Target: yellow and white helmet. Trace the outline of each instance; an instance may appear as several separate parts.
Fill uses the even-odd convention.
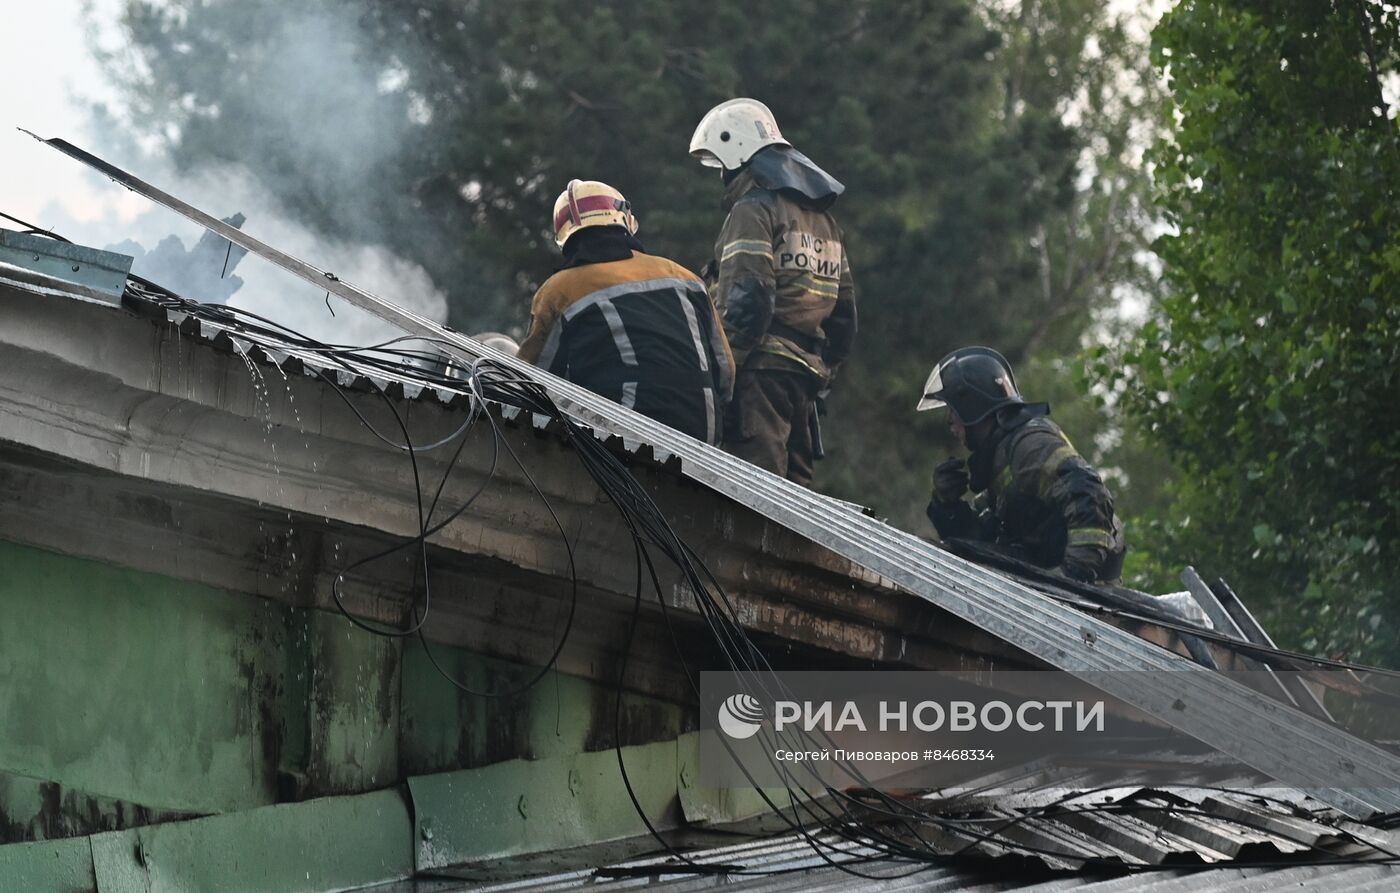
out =
[[[571,181],[555,201],[553,215],[553,227],[556,243],[561,249],[571,236],[581,229],[594,226],[622,226],[635,235],[639,225],[629,203],[619,191],[607,184],[597,181],[583,181],[575,179]]]
[[[748,162],[757,151],[769,145],[791,145],[782,136],[772,112],[762,102],[747,98],[736,98],[719,104],[706,113],[695,130],[690,143],[690,154],[707,166],[735,170]]]

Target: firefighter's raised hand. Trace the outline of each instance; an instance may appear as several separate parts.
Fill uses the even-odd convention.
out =
[[[937,466],[934,473],[933,500],[939,503],[957,502],[967,493],[969,486],[969,475],[965,461],[960,458],[949,458]]]

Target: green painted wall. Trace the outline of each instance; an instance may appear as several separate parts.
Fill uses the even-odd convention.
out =
[[[405,646],[403,658],[401,761],[405,775],[421,775],[482,766],[513,759],[539,760],[610,748],[614,740],[614,694],[608,687],[559,673],[548,673],[539,683],[518,696],[487,698],[464,693],[445,680],[433,667],[417,642]],[[504,692],[518,687],[536,671],[450,647],[433,644],[433,654],[441,668],[470,689],[480,692]],[[674,739],[682,730],[683,712],[678,706],[630,693],[624,700],[623,743],[638,744]]]
[[[418,642],[382,639],[353,628],[341,616],[0,541],[0,842],[91,834],[197,814],[231,813],[285,801],[385,789],[408,777],[513,762],[518,767],[612,748],[614,695],[608,687],[553,672],[520,696],[484,699],[457,690],[431,667]],[[623,740],[627,745],[673,740],[683,731],[684,713],[678,706],[630,694],[625,701]],[[475,689],[496,691],[519,684],[530,669],[437,644],[433,650],[443,668]]]
[[[373,636],[353,627],[341,615],[312,610],[289,609],[284,646],[286,658],[285,687],[281,717],[286,727],[280,761],[280,790],[283,800],[381,789],[398,781],[400,660],[404,645],[400,640]]]
[[[342,617],[0,541],[0,889],[114,893],[208,890],[326,891],[399,879],[441,866],[641,835],[645,829],[620,785],[614,752],[614,695],[610,688],[553,672],[523,694],[485,699],[457,690],[434,670],[418,643],[381,639],[354,629]],[[685,781],[695,750],[680,707],[630,694],[625,701],[623,736],[631,780],[650,819],[674,827],[683,813],[726,818],[733,811]],[[518,685],[530,669],[439,644],[433,650],[443,668],[473,688],[496,691]],[[214,814],[191,819],[171,811]]]
[[[44,891],[48,893],[90,893],[97,888],[90,841],[84,836],[75,839],[14,844],[0,847],[0,889],[19,891]]]
[[[285,613],[270,602],[0,541],[0,771],[52,781],[92,794],[164,809],[209,812],[246,808],[272,801],[275,790],[276,703],[282,683],[281,642]]]

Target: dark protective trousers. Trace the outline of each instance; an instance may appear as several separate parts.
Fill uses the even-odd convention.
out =
[[[727,408],[723,432],[723,448],[734,455],[804,486],[808,486],[812,478],[814,458],[810,416],[819,386],[817,379],[808,373],[767,368],[741,370],[736,377],[734,397]]]

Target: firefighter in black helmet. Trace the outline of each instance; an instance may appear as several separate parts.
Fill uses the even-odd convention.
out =
[[[992,541],[1011,549],[1016,556],[1079,580],[1116,583],[1121,576],[1125,547],[1121,523],[1114,513],[1113,500],[1100,475],[1077,452],[1057,425],[1049,420],[1049,404],[1028,404],[1019,392],[1009,363],[996,351],[983,347],[966,347],[950,353],[937,364],[926,383],[918,411],[947,406],[950,429],[971,454],[967,461],[954,457],[936,466],[933,495],[926,513],[941,537]],[[970,503],[964,497],[970,488],[975,495]]]

